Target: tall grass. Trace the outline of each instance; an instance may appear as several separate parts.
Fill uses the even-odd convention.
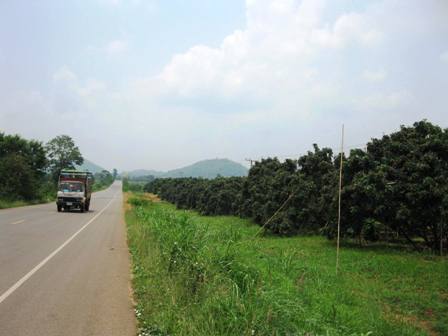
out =
[[[131,181],[127,178],[123,178],[122,181],[122,190],[125,192],[134,192],[138,193],[139,192],[143,192],[144,185],[148,182],[136,181]]]
[[[29,204],[28,202],[17,200],[8,200],[0,199],[0,209],[10,208],[24,206]]]
[[[132,255],[134,276],[133,283],[137,305],[136,309],[142,335],[407,335],[448,334],[448,317],[447,287],[448,264],[446,260],[387,249],[372,250],[344,249],[341,258],[341,274],[337,277],[334,270],[335,254],[333,244],[320,237],[303,237],[285,238],[267,237],[252,239],[259,228],[249,221],[234,217],[204,217],[190,211],[181,211],[166,203],[152,203],[146,199],[133,197],[129,201],[132,207],[126,214],[130,250]]]

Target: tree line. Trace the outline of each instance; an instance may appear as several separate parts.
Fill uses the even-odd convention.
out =
[[[59,174],[62,169],[75,169],[76,165],[81,165],[84,160],[79,149],[75,144],[72,138],[66,135],[57,136],[45,144],[39,141],[25,139],[17,135],[7,135],[0,132],[0,200],[13,201],[44,201],[53,199],[56,194],[56,187]],[[111,184],[116,175],[116,171],[112,174],[104,169],[102,172],[95,174],[95,189]]]
[[[343,175],[341,223],[341,237],[356,239],[362,244],[367,241],[405,242],[417,249],[424,247],[442,251],[442,246],[447,246],[448,228],[448,130],[423,120],[378,139],[372,139],[364,149],[352,149],[348,156],[343,154]],[[271,233],[281,235],[310,234],[320,234],[335,238],[337,227],[337,213],[340,154],[335,155],[331,148],[321,148],[314,143],[312,150],[295,160],[291,159],[281,161],[276,158],[269,158],[256,162],[251,168],[247,177],[205,179],[197,178],[177,178],[157,179],[145,185],[145,191],[153,193],[183,209],[194,209],[205,215],[236,215],[252,219]]]

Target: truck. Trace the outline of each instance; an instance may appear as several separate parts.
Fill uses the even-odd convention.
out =
[[[62,170],[59,175],[58,182],[57,200],[56,203],[58,212],[65,211],[69,211],[72,209],[78,209],[82,212],[89,211],[92,191],[92,187],[94,182],[93,174],[87,171],[69,170]]]

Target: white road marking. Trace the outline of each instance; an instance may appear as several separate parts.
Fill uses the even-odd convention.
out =
[[[26,220],[20,220],[16,221],[12,223],[11,224],[11,225],[20,224],[24,222]]]
[[[37,265],[19,280],[5,292],[0,296],[0,304],[7,298],[23,284],[34,274],[40,269],[58,253],[67,245],[81,232],[105,211],[115,199],[116,193],[106,206],[96,215],[91,219],[68,239],[48,256]]]

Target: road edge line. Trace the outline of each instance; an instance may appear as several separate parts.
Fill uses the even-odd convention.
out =
[[[106,206],[97,214],[92,218],[85,224],[76,232],[55,250],[38,264],[0,296],[0,304],[5,300],[13,293],[30,278],[49,261],[66,246],[80,233],[89,225],[103,213],[112,203],[115,199],[116,193],[115,193],[112,198]]]

